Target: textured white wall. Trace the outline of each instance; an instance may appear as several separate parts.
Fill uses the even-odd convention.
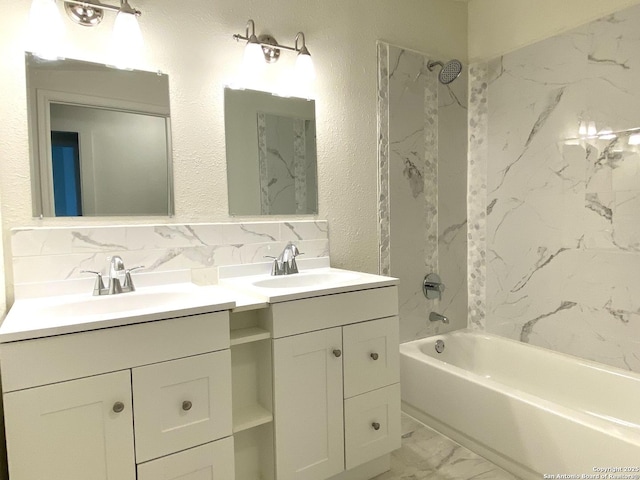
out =
[[[376,60],[376,40],[380,39],[442,56],[466,59],[467,47],[466,33],[467,8],[465,3],[446,0],[334,0],[277,0],[266,2],[251,0],[192,0],[181,2],[170,0],[137,0],[132,4],[143,11],[140,22],[146,44],[146,57],[140,67],[167,72],[170,77],[176,207],[175,222],[228,220],[224,134],[223,91],[225,84],[236,81],[242,57],[242,46],[232,40],[232,33],[243,33],[248,17],[256,21],[257,33],[271,33],[282,43],[291,45],[297,31],[304,30],[318,75],[315,87],[317,115],[319,190],[319,217],[330,221],[332,254],[335,265],[370,272],[377,271]],[[4,1],[0,23],[0,117],[4,126],[0,130],[0,187],[4,239],[7,246],[8,229],[15,226],[99,224],[141,222],[132,218],[102,220],[32,219],[23,52],[26,47],[29,0]],[[82,28],[65,19],[68,40],[64,55],[94,61],[105,61],[113,15],[108,14],[104,23],[95,29]],[[285,52],[260,85],[267,90],[278,90],[288,77],[295,56]],[[157,217],[149,220],[157,223],[168,220]],[[11,284],[11,273],[7,271],[7,282]]]
[[[490,59],[543,39],[569,30],[575,27],[629,6],[637,4],[638,0],[524,0],[470,0],[468,7],[468,37],[469,45],[468,54],[470,63]]]

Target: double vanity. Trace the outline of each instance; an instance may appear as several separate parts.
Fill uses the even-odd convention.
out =
[[[11,480],[103,478],[116,480],[225,479],[341,479],[368,479],[389,469],[389,453],[400,446],[400,411],[397,279],[330,268],[327,259],[313,259],[296,273],[272,276],[270,263],[220,267],[218,286],[198,286],[185,282],[138,288],[129,293],[100,295],[82,294],[17,300],[0,328],[0,354],[9,469]]]

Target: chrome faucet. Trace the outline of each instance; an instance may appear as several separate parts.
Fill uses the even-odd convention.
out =
[[[116,255],[109,260],[109,265],[108,269],[109,273],[108,282],[108,286],[105,287],[102,277],[102,273],[89,270],[81,270],[82,273],[91,273],[96,275],[96,279],[93,291],[93,296],[111,295],[136,291],[132,279],[131,272],[138,269],[144,268],[144,266],[137,266],[127,270],[121,257]]]
[[[445,324],[449,324],[449,318],[445,316],[435,312],[431,312],[429,316],[429,320],[432,322],[441,321]]]
[[[271,275],[276,276],[294,274],[299,273],[295,258],[302,254],[292,242],[289,242],[285,247],[278,257],[266,256],[274,259],[272,266]]]

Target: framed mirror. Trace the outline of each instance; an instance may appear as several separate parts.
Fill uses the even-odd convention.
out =
[[[314,214],[318,213],[317,196],[317,173],[315,107],[315,101],[298,98],[280,97],[269,93],[250,90],[237,90],[226,88],[225,93],[225,130],[229,210],[230,215],[295,215]]]
[[[48,61],[26,53],[26,69],[33,207],[34,216],[167,216],[173,214],[172,166],[168,75],[153,72],[121,70],[100,64],[68,59]]]

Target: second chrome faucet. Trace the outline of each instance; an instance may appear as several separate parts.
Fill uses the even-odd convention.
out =
[[[290,241],[285,247],[278,257],[268,256],[265,257],[274,259],[272,266],[271,275],[276,276],[294,274],[298,273],[298,267],[295,259],[297,256],[302,254],[295,245]]]

